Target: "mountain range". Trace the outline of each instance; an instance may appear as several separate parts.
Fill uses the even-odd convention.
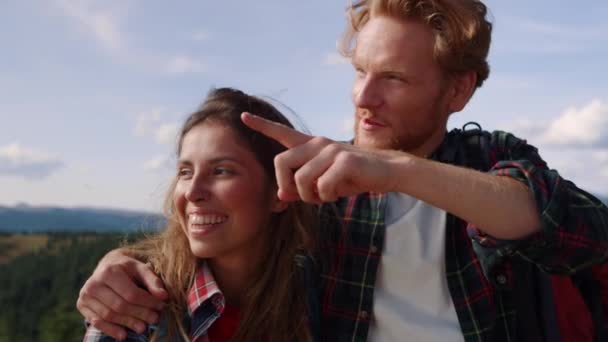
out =
[[[0,233],[37,233],[60,232],[94,232],[101,233],[124,232],[153,231],[162,228],[165,223],[163,216],[157,213],[111,209],[87,208],[40,207],[23,204],[10,207],[6,206],[0,206]],[[608,204],[608,197],[599,197],[603,202]]]
[[[115,209],[81,208],[44,207],[30,206],[26,204],[21,204],[12,207],[0,206],[0,233],[12,233],[16,232],[25,233],[70,232],[96,232],[100,233],[121,232],[131,232],[157,230],[164,225],[164,218],[161,214],[138,211],[132,211]]]

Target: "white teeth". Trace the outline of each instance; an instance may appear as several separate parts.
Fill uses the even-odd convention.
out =
[[[222,223],[227,220],[226,216],[212,214],[202,215],[196,214],[192,214],[190,215],[189,216],[189,222],[192,224],[203,224],[201,225],[217,224]]]

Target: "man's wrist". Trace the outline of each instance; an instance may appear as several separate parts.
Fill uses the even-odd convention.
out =
[[[415,179],[416,169],[420,159],[406,152],[399,152],[399,155],[396,155],[389,160],[389,175],[388,179],[389,183],[389,192],[409,193],[411,186]]]

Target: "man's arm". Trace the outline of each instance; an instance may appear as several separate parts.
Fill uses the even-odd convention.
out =
[[[549,273],[571,274],[590,265],[601,263],[608,259],[608,207],[595,197],[580,189],[573,183],[562,178],[556,170],[549,169],[546,163],[540,156],[537,149],[509,133],[497,131],[491,135],[490,152],[494,164],[490,170],[490,174],[517,181],[526,186],[532,194],[540,221],[540,232],[525,239],[514,241],[499,240],[487,233],[485,227],[471,222],[468,227],[469,234],[474,240],[474,247],[486,272],[505,258],[515,253],[535,263]]]
[[[77,308],[89,323],[106,334],[120,340],[127,338],[127,331],[124,327],[140,333],[144,332],[147,324],[157,323],[159,316],[159,312],[164,307],[163,300],[167,299],[168,295],[160,279],[148,265],[128,255],[122,250],[118,249],[110,252],[100,261],[94,272],[81,289],[77,303]]]
[[[408,155],[404,155],[401,160],[395,162],[391,169],[392,178],[398,180],[392,191],[406,193],[483,228],[485,233],[498,239],[514,240],[524,238],[540,231],[541,227],[539,214],[537,210],[532,191],[519,181],[506,177],[498,177],[494,175]]]
[[[501,135],[495,143],[501,144],[497,163],[488,174],[424,159],[403,152],[367,149],[335,142],[325,138],[309,136],[275,123],[245,114],[242,119],[250,127],[280,142],[290,149],[276,157],[275,165],[280,198],[284,200],[302,200],[315,203],[333,201],[342,196],[349,196],[364,192],[387,192],[394,191],[407,193],[458,216],[469,223],[472,236],[482,248],[475,249],[489,263],[499,262],[501,257],[517,252],[551,272],[570,273],[581,267],[604,261],[608,256],[608,208],[592,196],[579,189],[572,183],[564,180],[553,170],[549,170],[534,148],[511,135]]]
[[[243,118],[246,124],[280,142],[290,149],[276,157],[275,166],[280,198],[284,200],[301,199],[308,202],[331,202],[340,197],[353,195],[364,192],[399,192],[406,193],[482,227],[490,235],[505,239],[515,239],[525,237],[540,230],[539,218],[532,194],[527,187],[513,179],[497,177],[472,170],[420,158],[404,152],[361,148],[347,144],[338,143],[326,138],[308,136],[279,124],[246,114]]]

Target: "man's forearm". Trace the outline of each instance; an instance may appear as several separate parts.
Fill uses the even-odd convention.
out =
[[[498,176],[411,156],[405,156],[394,162],[395,177],[399,179],[395,187],[395,191],[406,193],[453,214],[477,226],[487,234],[500,239],[520,239],[540,231],[540,217],[531,191],[523,184],[511,178]]]

